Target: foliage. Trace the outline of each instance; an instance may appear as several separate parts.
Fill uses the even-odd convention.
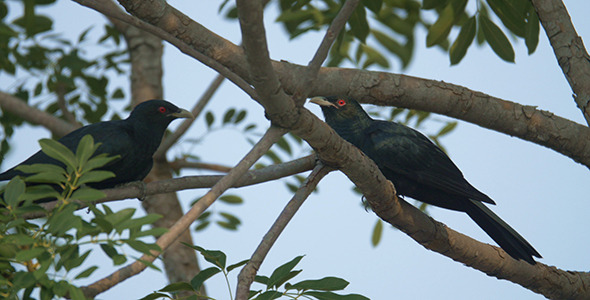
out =
[[[349,284],[346,280],[335,277],[326,277],[319,279],[303,280],[293,284],[287,282],[300,274],[303,270],[293,270],[304,256],[298,256],[293,259],[276,268],[270,276],[258,275],[255,276],[255,283],[261,284],[263,287],[257,290],[251,290],[250,295],[248,299],[260,300],[277,299],[281,298],[288,299],[298,299],[303,298],[307,299],[328,300],[360,300],[369,299],[361,295],[355,294],[342,295],[334,292],[344,290]],[[194,249],[200,253],[206,261],[214,266],[202,270],[189,282],[179,282],[170,284],[165,287],[142,298],[141,300],[150,300],[163,298],[174,299],[174,294],[183,291],[189,291],[193,293],[193,296],[189,296],[189,299],[197,299],[199,295],[199,290],[205,281],[220,273],[224,275],[228,288],[230,299],[233,299],[229,282],[228,274],[233,270],[247,264],[249,260],[244,260],[234,264],[226,266],[227,257],[225,253],[219,250],[208,250],[198,246],[185,244],[185,245]]]
[[[362,0],[348,22],[346,29],[340,34],[331,50],[327,66],[338,66],[344,61],[350,62],[359,68],[367,68],[371,66],[377,66],[388,69],[390,65],[388,56],[393,55],[399,59],[401,69],[406,69],[413,57],[416,27],[421,26],[427,29],[426,47],[436,46],[448,53],[452,65],[460,63],[476,36],[478,45],[487,42],[494,52],[502,59],[509,62],[514,62],[515,55],[511,44],[504,31],[524,40],[530,55],[534,52],[538,43],[539,31],[539,20],[529,0],[475,0],[470,2],[474,5],[468,6],[469,0]],[[345,1],[325,0],[318,1],[300,0],[279,0],[279,17],[275,20],[282,25],[292,39],[310,31],[325,30],[330,25]],[[226,8],[226,16],[230,18],[238,18],[235,7]],[[490,9],[506,29],[503,31],[490,16]],[[225,0],[219,10],[223,10],[227,3]]]
[[[24,179],[16,177],[9,182],[2,193],[0,212],[0,287],[0,295],[5,299],[29,298],[33,293],[39,293],[41,299],[50,299],[56,296],[77,299],[84,299],[82,292],[73,282],[91,276],[99,267],[95,265],[89,266],[87,259],[91,253],[99,247],[112,259],[114,265],[119,265],[127,261],[127,257],[120,253],[124,245],[149,256],[151,250],[159,250],[159,246],[142,240],[147,236],[163,234],[163,230],[156,228],[142,231],[142,226],[150,224],[162,216],[152,214],[137,218],[133,218],[136,209],[125,209],[114,213],[106,204],[100,209],[91,203],[105,196],[103,192],[83,185],[84,183],[97,182],[115,176],[110,172],[97,169],[118,157],[110,157],[105,154],[92,156],[100,145],[95,143],[89,134],[80,141],[75,154],[57,141],[46,139],[40,141],[42,152],[64,164],[64,167],[47,164],[36,164],[18,167],[21,171],[32,174]],[[83,217],[75,213],[79,206],[79,201],[89,204],[91,216]],[[39,200],[50,201],[56,199],[58,204],[52,211],[47,211],[35,202]],[[47,213],[45,220],[32,220],[26,217],[32,213]]]
[[[90,40],[92,27],[83,30],[75,41],[69,40],[52,30],[53,21],[50,17],[37,13],[38,8],[56,2],[52,0],[46,1],[22,1],[22,15],[11,20],[7,18],[9,8],[14,16],[19,4],[0,2],[0,74],[13,80],[12,87],[2,91],[11,94],[33,106],[40,106],[46,111],[70,122],[67,115],[93,123],[100,121],[109,110],[108,100],[124,99],[124,95],[122,87],[109,87],[109,78],[126,72],[125,65],[128,61],[128,54],[121,44],[120,34],[110,25],[105,25],[103,35],[95,40]],[[14,132],[14,128],[23,124],[23,119],[6,111],[0,111],[0,123],[3,129],[2,143],[0,149],[0,158],[6,154],[9,148],[7,140]],[[98,46],[100,54],[89,58],[86,48],[94,47]],[[114,118],[119,118],[115,113]]]

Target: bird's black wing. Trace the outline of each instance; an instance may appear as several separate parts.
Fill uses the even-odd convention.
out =
[[[369,155],[384,172],[395,174],[395,177],[401,177],[421,187],[426,187],[442,191],[451,195],[455,195],[489,203],[495,203],[490,198],[473,187],[465,180],[461,172],[445,153],[425,136],[419,132],[403,125],[395,123],[376,120],[365,131],[366,141],[362,150]]]

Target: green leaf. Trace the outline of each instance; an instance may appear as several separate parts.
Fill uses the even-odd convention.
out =
[[[350,26],[352,32],[355,37],[359,39],[363,43],[365,43],[367,37],[370,31],[370,28],[366,17],[366,13],[364,7],[358,6],[353,13],[350,18],[348,22]]]
[[[69,168],[73,170],[77,167],[75,155],[66,147],[57,141],[49,139],[40,139],[39,143],[43,152],[47,155],[65,164]]]
[[[376,30],[371,30],[373,35],[381,45],[385,47],[389,52],[398,56],[402,62],[402,67],[406,68],[410,61],[412,53],[410,48],[401,44],[396,40],[380,31]]]
[[[145,296],[139,300],[154,300],[163,298],[174,299],[167,294],[153,292],[153,293],[150,294]]]
[[[490,7],[508,29],[518,36],[524,37],[525,33],[525,25],[524,14],[518,11],[513,4],[520,0],[486,0],[486,1]]]
[[[428,10],[431,9],[439,7],[442,7],[445,3],[446,5],[447,1],[435,0],[422,0],[422,9]]]
[[[26,29],[27,36],[33,36],[39,33],[48,31],[52,29],[53,21],[49,18],[45,16],[39,15],[33,15],[31,16],[27,16],[21,17],[13,21],[14,24]]]
[[[58,184],[67,182],[67,178],[66,178],[65,174],[57,174],[53,172],[42,172],[26,177],[25,180],[26,182],[45,183]]]
[[[114,178],[115,176],[114,172],[103,170],[93,170],[85,173],[80,177],[77,183],[77,186],[81,186],[83,184],[89,183],[100,182],[110,178]]]
[[[86,278],[90,276],[94,271],[98,269],[98,267],[96,266],[92,266],[83,271],[78,274],[75,278],[76,279]]]
[[[539,41],[539,32],[540,28],[538,16],[533,6],[531,5],[528,12],[527,17],[527,21],[525,27],[525,43],[527,47],[529,56],[535,51]]]
[[[151,250],[159,251],[160,249],[159,245],[153,244],[148,244],[142,241],[138,240],[137,240],[125,239],[127,240],[122,240],[128,245],[135,250],[142,253],[147,255],[151,255]]]
[[[380,242],[382,235],[383,228],[383,224],[381,220],[379,219],[377,219],[377,221],[374,227],[373,232],[371,238],[371,243],[374,247],[378,245]]]
[[[427,47],[431,47],[445,41],[452,27],[455,16],[453,6],[449,3],[441,12],[436,22],[429,28],[426,40]]]
[[[16,177],[10,180],[5,189],[3,197],[4,197],[4,201],[9,207],[16,208],[18,205],[19,201],[25,190],[25,183],[20,177]]]
[[[216,250],[207,250],[201,247],[195,245],[191,245],[183,242],[183,244],[196,250],[200,252],[202,256],[206,259],[205,260],[217,266],[222,269],[225,269],[226,261],[226,255],[222,251]]]
[[[235,123],[233,124],[237,124],[244,120],[246,116],[247,112],[246,110],[241,110],[238,114],[233,122]]]
[[[280,285],[294,276],[290,276],[293,269],[300,261],[304,256],[297,256],[292,260],[280,266],[274,270],[269,279],[267,286],[270,290],[270,288],[281,286]]]
[[[76,152],[77,165],[79,166],[84,165],[96,150],[98,146],[95,146],[93,137],[89,134],[85,135],[85,137],[84,135],[78,144]]]
[[[335,291],[342,290],[348,286],[349,282],[343,279],[335,277],[325,277],[325,278],[314,280],[305,280],[289,286],[288,289],[307,290]]]
[[[235,114],[236,110],[233,108],[230,109],[225,112],[222,123],[224,124],[229,123]]]
[[[458,36],[452,45],[449,52],[450,57],[451,65],[454,65],[460,62],[465,55],[467,50],[472,43],[475,37],[476,29],[476,21],[475,17],[471,17],[468,21],[464,23]]]
[[[106,165],[111,162],[120,158],[120,155],[110,156],[107,155],[109,154],[104,153],[95,156],[88,160],[85,165],[82,166],[82,173],[84,173],[91,170],[102,167]]]
[[[450,122],[449,122],[438,132],[437,137],[440,137],[449,133],[457,127],[458,122],[454,121]]]
[[[83,293],[81,289],[72,285],[70,285],[69,288],[69,297],[73,300],[86,300],[86,298]]]
[[[190,285],[194,290],[198,291],[201,287],[204,282],[205,281],[221,271],[222,270],[216,267],[211,267],[201,271],[191,279]]]
[[[83,201],[93,201],[104,198],[107,195],[102,191],[87,187],[83,187],[83,188],[78,189],[71,195],[70,199],[78,200]]]
[[[175,282],[177,283],[172,283],[159,290],[159,292],[170,292],[189,291],[194,291],[193,287],[188,283],[186,282]]]
[[[290,155],[292,155],[292,151],[290,146],[288,142],[286,140],[284,136],[283,135],[276,143],[276,145],[281,149]]]
[[[233,264],[227,267],[227,272],[231,272],[232,270],[248,263],[249,261],[249,259],[245,259],[247,260],[244,260],[235,264]]]
[[[225,196],[221,196],[218,200],[228,204],[239,204],[243,203],[243,199],[239,196],[235,195],[223,195]]]
[[[480,14],[479,19],[481,27],[487,41],[495,53],[501,58],[506,61],[510,62],[514,62],[515,54],[511,44],[505,35],[496,24],[495,24],[485,16],[481,15]]]
[[[364,296],[356,294],[342,295],[327,291],[307,291],[302,294],[305,295],[314,297],[319,300],[370,300],[370,299]]]
[[[254,299],[257,300],[271,300],[280,298],[282,295],[282,293],[278,291],[270,290],[268,291],[266,291]]]
[[[208,128],[210,128],[213,123],[215,118],[214,117],[213,112],[212,114],[209,110],[205,115],[206,123]]]
[[[46,252],[46,249],[41,247],[35,247],[37,248],[33,248],[20,251],[16,254],[15,259],[15,260],[20,261],[28,261],[34,258],[35,258],[39,257],[42,253]]]
[[[362,4],[376,14],[377,14],[380,12],[383,1],[384,0],[362,0]]]
[[[61,167],[56,165],[50,164],[33,164],[31,165],[19,165],[16,169],[24,173],[28,174],[32,174],[44,172],[59,174],[65,174],[65,170]]]

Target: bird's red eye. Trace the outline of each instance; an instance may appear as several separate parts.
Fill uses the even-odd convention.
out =
[[[346,103],[346,101],[342,99],[339,99],[337,102],[338,106],[344,106]]]
[[[167,110],[165,107],[161,106],[158,108],[158,111],[161,113],[165,113]]]

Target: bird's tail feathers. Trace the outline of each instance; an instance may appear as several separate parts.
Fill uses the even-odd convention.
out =
[[[520,234],[482,203],[480,201],[470,200],[470,205],[465,206],[465,212],[504,250],[515,259],[521,259],[531,264],[535,264],[533,256],[541,258],[541,256]]]

